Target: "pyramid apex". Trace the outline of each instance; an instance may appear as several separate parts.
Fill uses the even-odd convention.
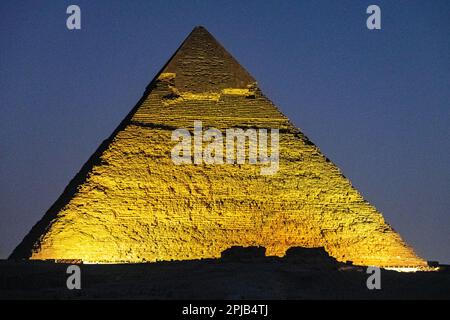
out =
[[[240,88],[245,89],[257,82],[239,63],[215,38],[204,26],[195,26],[191,33],[190,33],[163,69],[162,73],[168,73],[175,74],[175,86],[179,91],[194,92],[216,92],[228,88]]]
[[[190,39],[189,38],[197,36],[199,36],[199,34],[205,33],[214,38],[211,34],[207,29],[207,28],[201,25],[198,25],[194,27],[191,32],[186,38],[184,42],[185,42]]]
[[[209,32],[205,26],[201,25],[198,25],[194,27],[192,31],[203,31],[201,30]]]

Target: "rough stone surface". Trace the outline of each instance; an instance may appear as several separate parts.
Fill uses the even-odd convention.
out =
[[[112,135],[104,142],[72,181],[61,196],[12,254],[11,258],[48,259],[111,263],[218,258],[224,250],[233,246],[265,246],[267,255],[283,256],[291,246],[322,247],[339,261],[350,261],[362,265],[422,267],[426,265],[387,223],[376,209],[370,205],[342,174],[259,90],[254,80],[217,42],[204,28],[198,27],[191,34],[168,63],[148,87],[144,96]],[[260,165],[243,164],[205,165],[174,165],[171,159],[171,150],[176,143],[171,140],[172,130],[181,126],[192,130],[194,120],[202,121],[204,127],[213,127],[223,130],[230,127],[251,128],[278,128],[280,132],[280,167],[276,175],[260,175]]]

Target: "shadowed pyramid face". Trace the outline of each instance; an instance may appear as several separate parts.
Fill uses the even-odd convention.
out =
[[[196,27],[168,63],[152,82],[141,100],[108,140],[96,151],[53,206],[12,254],[12,258],[51,259],[68,259],[107,263],[210,258],[220,257],[221,252],[232,246],[264,246],[268,255],[283,256],[288,248],[295,246],[312,247],[323,247],[336,259],[364,265],[391,266],[426,266],[425,262],[417,256],[385,222],[381,214],[363,199],[336,167],[262,94],[252,76],[202,27]],[[212,164],[198,163],[176,165],[170,155],[177,142],[172,140],[173,131],[182,127],[193,132],[194,121],[201,121],[203,128],[215,128],[222,132],[232,128],[275,129],[279,131],[279,169],[274,175],[260,175],[261,164]]]

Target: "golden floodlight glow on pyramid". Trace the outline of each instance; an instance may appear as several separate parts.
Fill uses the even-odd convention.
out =
[[[380,213],[366,201],[334,164],[327,159],[260,91],[255,80],[213,37],[204,27],[196,27],[148,87],[143,97],[108,139],[104,141],[66,188],[59,198],[12,253],[12,259],[73,260],[88,263],[127,263],[210,258],[218,258],[224,250],[233,246],[261,246],[266,248],[266,255],[283,256],[289,247],[322,247],[339,261],[351,261],[355,264],[389,267],[426,267],[427,263],[417,255],[385,221]],[[274,175],[260,175],[261,164],[173,164],[170,152],[177,142],[171,139],[172,132],[179,127],[193,130],[194,121],[201,121],[204,128],[213,127],[224,131],[228,128],[275,128],[279,130],[279,169]]]

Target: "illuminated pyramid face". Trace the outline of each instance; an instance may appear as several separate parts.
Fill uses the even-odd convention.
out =
[[[252,76],[202,27],[196,27],[147,89],[145,95],[109,139],[104,142],[77,175],[57,201],[12,254],[13,258],[72,260],[111,263],[218,258],[222,251],[232,246],[264,246],[268,255],[283,256],[289,247],[323,247],[339,261],[352,261],[356,264],[386,266],[426,266],[425,262],[414,253],[391,228],[376,209],[364,200],[337,168],[262,94]],[[270,164],[260,162],[216,163],[194,162],[195,150],[187,158],[190,162],[174,164],[173,151],[181,141],[172,138],[175,130],[183,128],[194,135],[194,124],[200,122],[204,131],[211,127],[225,134],[229,128],[253,129],[259,133],[273,128],[279,132],[278,167],[270,174],[262,174],[262,169]],[[268,133],[268,148],[272,150],[275,146]],[[250,151],[250,138],[245,145],[247,155]]]

